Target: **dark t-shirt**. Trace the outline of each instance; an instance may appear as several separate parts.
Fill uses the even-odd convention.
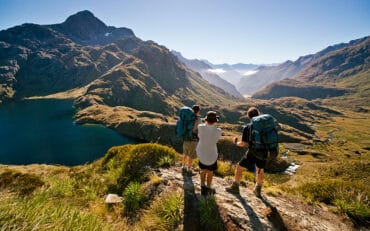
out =
[[[251,123],[247,124],[243,129],[242,137],[242,141],[246,142],[250,145],[251,144],[250,141],[250,136],[251,138],[250,133]]]

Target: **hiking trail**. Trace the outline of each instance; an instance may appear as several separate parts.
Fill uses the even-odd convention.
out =
[[[267,195],[262,191],[263,198],[259,199],[253,193],[253,184],[246,187],[240,186],[240,195],[232,194],[225,191],[225,188],[231,184],[224,179],[214,176],[212,186],[216,189],[215,200],[219,208],[220,216],[227,230],[251,230],[255,231],[262,230],[324,230],[328,231],[341,230],[354,230],[349,220],[333,213],[329,211],[328,207],[321,205],[308,205],[293,198],[289,198],[280,195],[276,197]],[[200,179],[199,174],[192,176],[183,175],[180,167],[173,167],[168,169],[159,169],[157,173],[161,178],[167,181],[167,190],[182,191],[184,196],[184,213],[183,230],[201,230],[199,208],[199,201],[203,196],[200,195]]]

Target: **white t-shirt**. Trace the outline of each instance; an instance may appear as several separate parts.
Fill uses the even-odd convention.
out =
[[[205,165],[211,165],[215,163],[218,157],[217,144],[218,139],[221,137],[222,131],[220,128],[217,128],[213,125],[205,124],[201,124],[199,125],[198,126],[198,133],[199,141],[196,148],[196,152],[200,162]]]

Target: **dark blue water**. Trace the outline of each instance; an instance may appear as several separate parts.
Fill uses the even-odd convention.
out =
[[[110,129],[97,125],[77,125],[73,123],[73,116],[75,112],[72,106],[72,101],[68,100],[43,99],[41,100],[28,100],[0,105],[0,164],[27,164],[36,163],[59,164],[70,166],[82,164],[93,161],[104,155],[109,148],[113,146],[131,143],[137,143],[135,140],[125,137]]]

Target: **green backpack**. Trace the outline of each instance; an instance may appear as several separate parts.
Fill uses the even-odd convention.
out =
[[[195,114],[192,108],[185,106],[181,108],[180,109],[178,113],[179,114],[179,118],[176,125],[176,134],[181,137],[185,140],[191,140],[192,138],[192,132],[194,125],[195,120],[196,118]]]
[[[267,114],[263,114],[252,118],[251,129],[250,134],[251,146],[257,158],[262,159],[266,159],[270,156],[277,156],[278,152],[278,136],[277,127],[274,119],[271,115]]]

